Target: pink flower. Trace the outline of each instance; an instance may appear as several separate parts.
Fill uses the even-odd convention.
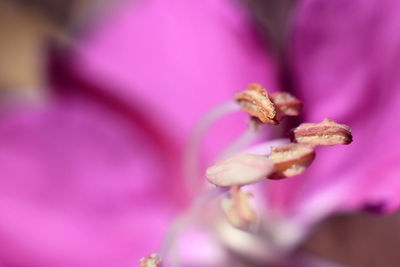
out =
[[[182,247],[181,262],[216,266],[227,265],[227,254],[220,242],[241,256],[256,257],[266,252],[257,239],[217,220],[210,226],[206,218],[191,225],[181,236],[179,224],[191,218],[179,215],[195,197],[186,188],[184,179],[179,172],[186,139],[198,119],[211,107],[228,100],[250,82],[258,81],[271,91],[278,90],[276,66],[264,47],[244,9],[228,0],[149,0],[123,4],[97,25],[89,36],[82,37],[80,47],[62,74],[68,78],[53,86],[58,89],[52,102],[41,108],[22,108],[3,112],[0,127],[0,161],[2,198],[0,224],[4,247],[0,252],[0,261],[7,266],[127,266],[138,263],[140,258],[157,250],[162,240],[168,244],[179,235],[178,246]],[[300,242],[312,225],[331,213],[355,210],[368,206],[379,206],[384,211],[393,211],[399,204],[400,179],[397,164],[399,142],[395,136],[399,126],[397,103],[400,97],[397,87],[398,21],[396,14],[398,3],[394,1],[383,1],[378,5],[373,1],[333,1],[306,0],[298,2],[290,32],[289,53],[295,94],[303,101],[305,121],[316,122],[329,117],[351,126],[355,138],[352,146],[333,148],[318,148],[316,160],[303,175],[284,180],[264,182],[250,188],[256,192],[255,206],[266,212],[262,214],[268,221],[268,229],[273,235],[264,245],[272,245],[264,260]],[[205,135],[200,154],[203,167],[246,128],[244,113],[224,118]],[[215,203],[209,203],[213,207],[205,210],[213,218],[220,218]],[[236,237],[249,242],[230,242]],[[175,218],[177,227],[167,228]],[[192,178],[195,182],[198,174],[194,172]],[[215,196],[206,194],[204,200]]]

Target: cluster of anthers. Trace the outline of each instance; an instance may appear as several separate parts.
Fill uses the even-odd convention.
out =
[[[264,155],[245,153],[237,154],[224,160],[219,161],[206,170],[207,180],[218,188],[228,189],[230,193],[221,200],[221,205],[227,219],[234,227],[244,230],[250,230],[257,221],[257,215],[251,204],[250,199],[254,194],[241,190],[242,186],[253,184],[265,179],[283,179],[303,173],[315,159],[315,146],[330,146],[340,144],[350,144],[352,140],[351,129],[346,125],[337,123],[326,117],[321,123],[303,123],[290,132],[290,143],[271,147],[270,154],[266,151]],[[287,92],[275,92],[270,94],[257,83],[253,83],[248,86],[246,90],[235,95],[235,101],[241,110],[247,112],[251,117],[251,127],[263,124],[277,125],[286,116],[298,116],[302,109],[302,102]],[[155,253],[141,259],[140,267],[156,267],[161,266],[161,259]]]

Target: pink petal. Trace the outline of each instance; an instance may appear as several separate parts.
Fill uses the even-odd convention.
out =
[[[160,146],[156,146],[149,134],[110,107],[82,97],[68,98],[64,96],[63,100],[58,100],[46,107],[31,109],[15,109],[11,112],[2,112],[2,119],[0,125],[0,167],[1,171],[0,188],[0,231],[3,245],[0,249],[0,261],[6,265],[31,266],[124,266],[156,249],[169,220],[178,212],[180,195],[171,190],[174,179],[168,179],[168,188],[163,177],[172,176],[164,157],[159,156],[165,153]]]
[[[56,101],[42,110],[30,110],[17,114],[5,114],[0,124],[0,136],[1,204],[0,229],[3,247],[0,251],[0,261],[10,265],[29,266],[125,266],[137,263],[141,257],[155,251],[170,220],[187,201],[179,173],[180,154],[188,134],[195,122],[209,107],[233,97],[233,93],[242,89],[250,82],[257,81],[274,90],[273,67],[246,15],[229,1],[148,0],[144,1],[122,1],[123,5],[94,27],[92,32],[81,39],[80,49],[70,63],[74,81],[83,81],[84,86],[64,89],[72,95],[81,97]],[[243,115],[226,120],[205,139],[208,156],[219,151],[246,127]],[[62,72],[63,81],[72,79]],[[104,100],[97,100],[96,95],[102,95]],[[86,84],[94,84],[93,88],[86,88]]]
[[[400,20],[398,14],[400,7],[399,1],[365,1],[361,0],[339,1],[306,0],[299,3],[294,22],[292,49],[294,71],[296,79],[296,94],[304,103],[305,121],[316,122],[328,117],[350,126],[354,137],[354,142],[348,146],[318,149],[316,159],[308,171],[301,177],[272,183],[268,190],[269,200],[274,210],[310,223],[314,222],[333,212],[348,211],[372,206],[380,207],[382,211],[392,211],[400,205],[399,185],[400,170],[397,163],[399,157],[400,141],[398,134],[400,127],[400,110],[398,106],[400,99],[400,78],[398,64],[400,56]]]
[[[105,91],[114,95],[141,110],[147,120],[156,122],[161,131],[168,133],[177,142],[182,143],[199,118],[210,108],[233,98],[235,92],[242,90],[251,82],[260,82],[270,91],[276,91],[274,67],[245,11],[232,0],[148,0],[146,1],[133,1],[129,4],[123,4],[117,13],[111,14],[107,23],[83,39],[82,48],[72,65],[77,75],[103,85]],[[205,138],[204,147],[207,154],[215,155],[246,128],[245,113],[222,120]]]

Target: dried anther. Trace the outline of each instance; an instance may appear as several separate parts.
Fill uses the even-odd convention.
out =
[[[278,121],[276,117],[276,108],[274,103],[272,103],[265,89],[262,88],[260,84],[252,83],[248,87],[245,91],[236,94],[235,99],[239,104],[242,110],[259,119],[262,123],[278,124]]]
[[[281,113],[281,116],[285,115],[288,116],[298,116],[300,113],[302,109],[302,104],[300,100],[294,97],[294,96],[287,92],[275,92],[270,94],[270,98],[275,105],[279,113]]]
[[[337,123],[332,120],[326,118],[320,123],[304,123],[292,130],[291,134],[291,138],[292,142],[303,143],[308,143],[314,145],[322,145],[327,146],[341,144],[350,144],[352,141],[351,129],[346,125]]]
[[[244,185],[254,183],[259,181],[267,177],[273,170],[274,166],[273,162],[264,156],[245,153],[241,153],[222,161],[218,162],[206,170],[206,176],[209,182],[218,186],[223,186]]]
[[[274,169],[274,173],[267,178],[274,179],[278,179],[285,178],[300,174],[311,164],[315,156],[315,154],[313,146],[306,144],[296,144],[293,143],[289,144],[271,148],[271,152],[268,158],[273,161],[275,165]]]
[[[251,206],[249,198],[253,196],[252,193],[242,191],[239,186],[233,186],[230,191],[229,197],[223,199],[221,203],[224,212],[229,222],[234,226],[241,229],[249,229],[255,224],[257,220],[257,216],[255,212]]]
[[[153,253],[149,255],[140,259],[140,263],[139,267],[160,267],[161,265],[161,260],[157,254],[155,253]]]

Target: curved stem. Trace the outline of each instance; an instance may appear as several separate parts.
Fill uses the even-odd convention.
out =
[[[217,156],[216,161],[222,160],[231,156],[243,148],[250,143],[255,140],[265,132],[263,129],[258,131],[253,130],[251,129],[247,129],[247,130],[243,132],[241,136],[240,136],[236,139],[226,148]]]
[[[239,107],[235,101],[228,101],[217,106],[208,111],[197,123],[194,128],[190,136],[187,144],[184,151],[183,164],[183,175],[185,179],[186,185],[190,192],[194,192],[196,188],[200,172],[198,165],[199,160],[198,159],[199,149],[202,138],[205,132],[210,126],[214,122],[224,116],[230,113],[235,112],[240,110]]]

